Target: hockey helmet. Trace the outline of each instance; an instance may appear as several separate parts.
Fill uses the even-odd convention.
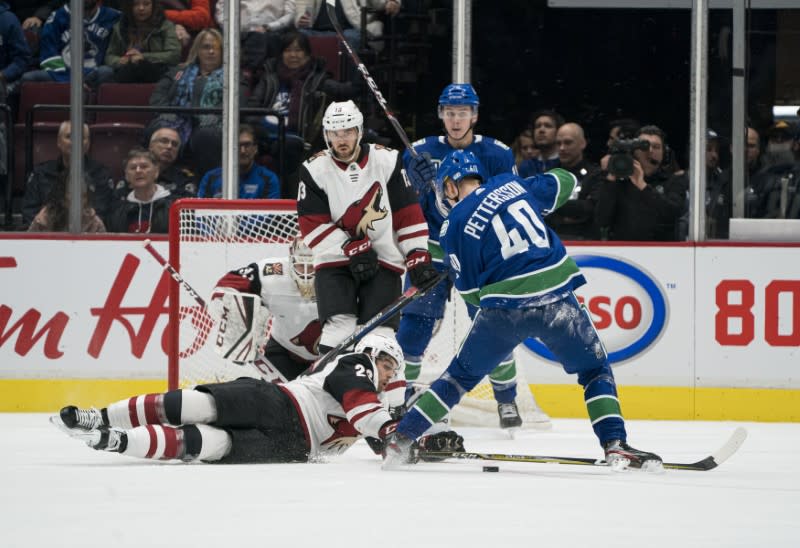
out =
[[[298,234],[292,241],[292,245],[289,249],[289,260],[291,267],[289,270],[289,274],[297,285],[301,295],[307,299],[313,299],[315,295],[314,292],[314,257],[310,249]]]
[[[332,102],[326,109],[323,118],[323,136],[327,147],[330,148],[330,144],[328,140],[327,132],[353,128],[358,128],[358,137],[357,144],[360,142],[363,135],[363,114],[352,100],[341,102]]]
[[[441,162],[437,171],[436,184],[437,193],[442,197],[446,197],[445,188],[445,183],[448,179],[457,185],[464,178],[468,176],[480,178],[481,183],[486,182],[487,177],[483,167],[479,160],[473,153],[459,149],[448,154]]]
[[[355,352],[368,354],[374,362],[379,357],[391,357],[396,363],[395,371],[398,371],[405,362],[404,356],[402,350],[396,340],[392,337],[380,334],[370,333],[362,338],[355,346]]]
[[[440,119],[442,116],[444,106],[468,106],[472,107],[473,112],[477,113],[479,102],[479,98],[472,85],[468,83],[463,83],[459,84],[451,84],[445,87],[440,96],[438,106],[438,112]]]

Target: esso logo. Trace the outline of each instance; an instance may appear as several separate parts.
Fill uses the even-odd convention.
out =
[[[575,292],[586,308],[608,353],[609,360],[612,364],[626,361],[645,351],[661,336],[668,318],[668,305],[663,290],[650,274],[640,267],[620,259],[593,255],[578,255],[573,257],[585,276],[588,283]],[[558,361],[540,341],[530,338],[524,342],[528,348],[545,359]]]

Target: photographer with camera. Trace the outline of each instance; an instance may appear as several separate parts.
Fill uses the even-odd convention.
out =
[[[677,221],[685,210],[688,187],[688,179],[684,173],[671,173],[665,167],[664,163],[666,145],[664,132],[655,125],[646,125],[638,131],[635,139],[622,139],[612,142],[609,148],[609,154],[601,159],[601,175],[596,190],[595,225],[602,240],[658,241],[677,241]]]

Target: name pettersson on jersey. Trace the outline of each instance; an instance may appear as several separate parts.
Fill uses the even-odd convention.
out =
[[[662,335],[667,324],[669,313],[668,302],[663,288],[653,276],[640,266],[623,259],[596,255],[575,255],[574,260],[584,272],[595,270],[592,283],[583,287],[576,293],[585,306],[600,334],[609,355],[609,360],[613,365],[625,362],[647,351]],[[544,345],[533,339],[528,339],[524,342],[528,348],[539,356],[555,363],[555,358]]]

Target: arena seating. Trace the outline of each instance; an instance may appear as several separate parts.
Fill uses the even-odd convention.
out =
[[[341,80],[344,72],[344,57],[337,35],[315,35],[308,38],[310,42],[313,55],[317,57],[323,57],[326,61],[326,70],[331,73],[334,79]]]

